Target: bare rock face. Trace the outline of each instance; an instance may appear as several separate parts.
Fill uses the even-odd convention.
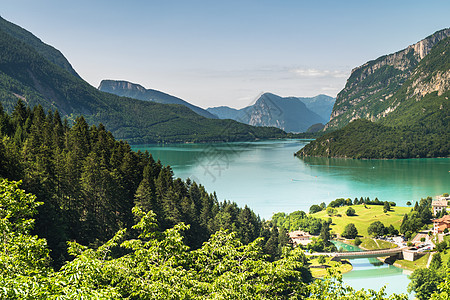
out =
[[[354,119],[363,118],[374,120],[385,117],[397,108],[399,104],[390,103],[392,97],[402,86],[405,81],[409,79],[420,62],[431,50],[437,43],[450,36],[450,28],[448,28],[437,32],[422,40],[415,44],[409,46],[405,49],[389,55],[383,56],[375,60],[370,61],[359,67],[353,69],[344,89],[337,96],[336,101],[331,115],[330,122],[326,125],[324,130],[335,129],[343,127]],[[423,95],[435,91],[442,92],[448,89],[448,72],[443,72],[440,74],[436,74],[433,83],[425,86],[419,84],[423,80],[417,80],[418,84],[414,93]]]
[[[306,132],[310,126],[319,123],[323,124],[328,121],[332,106],[334,102],[334,98],[324,95],[319,95],[315,97],[308,98],[288,97],[281,97],[277,95],[269,93],[263,93],[253,105],[238,110],[226,107],[207,108],[208,111],[215,114],[221,118],[230,118],[243,123],[255,126],[265,126],[276,127],[288,132]]]

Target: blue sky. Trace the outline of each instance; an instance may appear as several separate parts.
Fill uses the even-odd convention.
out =
[[[58,0],[0,0],[0,16],[31,31],[45,42],[61,50],[81,76],[96,88],[102,79],[120,79],[142,84],[146,88],[157,89],[177,96],[202,107],[225,105],[239,108],[251,104],[261,92],[271,92],[284,96],[313,96],[319,94],[334,96],[342,89],[352,69],[370,60],[402,49],[439,30],[450,26],[450,0],[414,1],[361,1],[269,1],[265,0],[251,1],[198,1],[90,0],[64,1]]]

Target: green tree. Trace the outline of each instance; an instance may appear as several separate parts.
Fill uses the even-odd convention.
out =
[[[312,214],[316,213],[322,210],[322,208],[318,205],[315,204],[311,206],[309,210],[309,213]]]
[[[330,239],[330,223],[325,221],[322,224],[322,226],[319,237],[324,241],[325,245],[327,244]]]
[[[332,216],[337,213],[337,210],[336,209],[332,207],[328,207],[326,210],[327,214],[330,216]]]
[[[319,255],[318,258],[318,263],[323,265],[326,261],[326,257],[323,255]]]
[[[368,234],[375,237],[376,236],[381,236],[387,233],[384,225],[379,221],[374,221],[376,222],[371,223],[368,228]]]
[[[358,234],[358,232],[356,226],[352,223],[350,223],[345,226],[344,230],[341,235],[346,238],[351,239],[355,239]]]
[[[354,208],[350,207],[346,210],[346,215],[349,216],[355,216],[356,214],[356,212]]]
[[[383,207],[384,211],[387,212],[391,210],[391,207],[389,202],[387,201],[385,201]]]
[[[412,275],[409,276],[411,281],[408,286],[408,292],[414,291],[418,299],[422,300],[426,300],[430,299],[432,294],[437,291],[439,283],[443,281],[443,277],[440,277],[445,274],[443,274],[435,269],[420,268],[414,271]]]

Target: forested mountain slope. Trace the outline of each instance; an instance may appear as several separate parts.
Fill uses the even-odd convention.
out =
[[[121,228],[130,228],[136,223],[131,210],[135,205],[146,212],[153,210],[159,230],[164,230],[182,222],[190,225],[190,229],[184,231],[185,243],[194,249],[200,247],[213,233],[222,228],[235,231],[239,240],[246,244],[263,235],[265,243],[272,237],[264,251],[274,259],[280,256],[278,246],[279,242],[287,244],[287,236],[285,231],[279,233],[275,228],[269,229],[249,207],[241,208],[229,201],[219,202],[215,194],[208,193],[202,186],[190,181],[173,178],[173,173],[170,166],[164,166],[158,161],[154,161],[149,153],[133,152],[126,142],[115,140],[111,133],[102,125],[89,127],[83,117],[78,117],[72,127],[61,119],[58,112],[46,114],[41,106],[37,106],[33,109],[27,108],[20,99],[11,114],[5,113],[0,104],[0,178],[23,181],[23,188],[37,196],[37,200],[44,204],[39,208],[34,232],[47,240],[55,266],[59,266],[69,258],[66,252],[66,242],[75,240],[84,245],[96,246],[110,238]]]
[[[144,88],[143,86],[126,81],[112,80],[102,80],[98,88],[101,91],[111,93],[116,95],[121,96],[132,98],[145,101],[151,101],[164,104],[180,104],[185,106],[189,108],[193,111],[202,116],[209,118],[216,119],[216,116],[201,108],[197,106],[191,104],[179,98],[162,92],[157,90],[149,89]]]
[[[40,54],[46,58],[46,59],[64,69],[73,75],[79,77],[79,76],[73,68],[69,62],[63,55],[60,51],[51,46],[44,43],[38,38],[31,33],[20,27],[0,17],[0,29],[24,43],[32,47]]]
[[[409,158],[432,157],[448,157],[450,146],[450,129],[449,125],[450,113],[450,36],[436,44],[431,50],[420,62],[400,88],[389,98],[390,104],[389,113],[374,123],[367,120],[356,120],[339,130],[327,134],[309,144],[296,154],[303,156],[317,156],[363,158]]]
[[[326,126],[326,130],[330,131],[341,128],[353,120],[362,118],[374,121],[381,119],[387,116],[397,109],[401,103],[399,98],[393,97],[402,87],[405,82],[412,76],[420,62],[431,52],[434,46],[444,39],[450,36],[450,29],[444,29],[433,34],[415,44],[395,53],[383,56],[354,69],[351,74],[344,88],[337,96],[330,121]]]
[[[125,139],[133,143],[221,141],[248,140],[253,140],[257,138],[265,138],[284,137],[285,133],[275,128],[257,128],[229,120],[215,120],[202,117],[182,105],[168,105],[122,97],[102,92],[48,60],[31,46],[20,41],[0,29],[0,100],[5,110],[11,112],[18,98],[22,100],[31,107],[38,104],[42,105],[45,111],[58,109],[61,114],[73,122],[77,116],[83,115],[90,124],[102,123],[113,133],[116,138]]]

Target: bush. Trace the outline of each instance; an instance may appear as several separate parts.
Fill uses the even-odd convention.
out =
[[[362,243],[362,240],[358,237],[356,237],[354,241],[354,243],[357,247],[358,246]]]
[[[320,255],[318,258],[318,263],[320,264],[324,264],[326,261],[326,259],[324,255]]]
[[[447,242],[445,241],[443,241],[437,244],[436,245],[436,251],[441,252],[447,248]]]
[[[318,205],[315,204],[311,206],[309,210],[309,213],[312,214],[319,212],[322,210],[322,207]]]
[[[327,214],[330,216],[332,216],[337,213],[337,210],[331,207],[328,207],[326,210]]]
[[[353,239],[357,237],[358,233],[356,226],[352,223],[348,223],[344,229],[343,233],[341,235],[346,238],[351,239]]]
[[[372,236],[381,236],[386,235],[388,230],[387,229],[383,224],[383,223],[379,221],[374,221],[376,222],[371,223],[368,228],[368,234]]]
[[[355,216],[356,214],[356,212],[354,208],[350,207],[349,207],[346,212],[346,215],[349,216]]]

